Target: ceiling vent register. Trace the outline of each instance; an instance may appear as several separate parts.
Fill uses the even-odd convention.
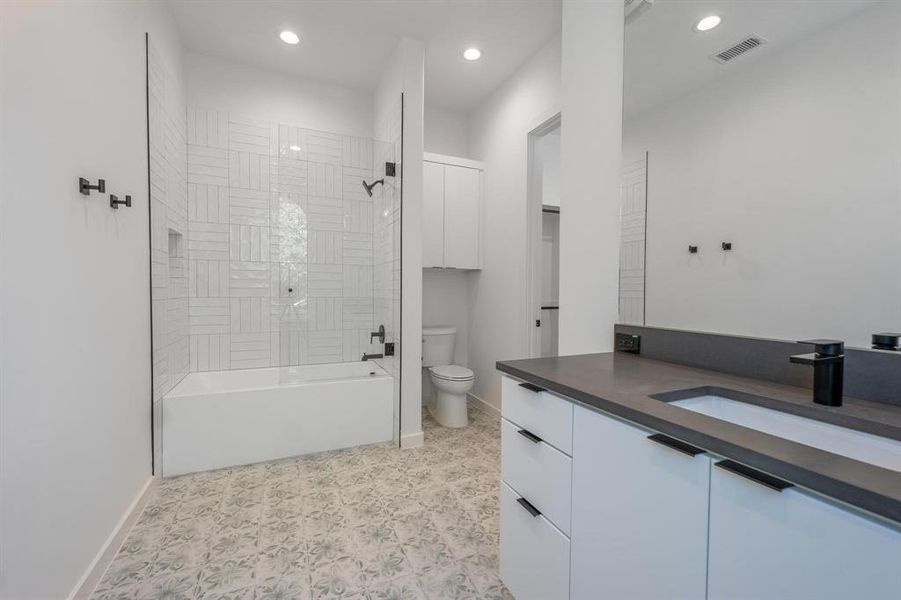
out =
[[[725,64],[750,51],[760,47],[768,42],[766,39],[757,35],[750,35],[739,42],[721,51],[710,56],[711,59],[721,64]]]

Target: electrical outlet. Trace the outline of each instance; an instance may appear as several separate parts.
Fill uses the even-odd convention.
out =
[[[640,352],[640,335],[635,334],[617,333],[615,336],[615,351],[639,354]]]

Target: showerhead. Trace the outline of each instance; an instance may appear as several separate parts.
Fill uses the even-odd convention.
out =
[[[384,184],[384,179],[379,179],[368,185],[363,179],[362,184],[367,193],[369,197],[372,197],[372,191],[375,186],[379,184]]]

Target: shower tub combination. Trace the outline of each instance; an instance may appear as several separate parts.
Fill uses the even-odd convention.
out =
[[[394,379],[374,361],[190,373],[163,398],[162,474],[167,477],[188,473],[394,440]]]

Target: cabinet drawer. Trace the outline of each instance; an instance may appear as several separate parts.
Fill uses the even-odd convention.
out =
[[[570,535],[571,494],[572,476],[572,459],[558,450],[539,440],[535,435],[502,418],[502,479],[517,492],[522,495],[558,528],[566,535]]]
[[[522,384],[517,380],[504,376],[502,380],[502,415],[516,425],[529,431],[568,455],[572,454],[572,424],[573,404],[544,391],[536,391],[531,384]]]
[[[507,485],[502,483],[500,494],[500,571],[503,582],[517,600],[565,600],[569,598],[570,540],[560,532],[542,515],[534,516],[517,501],[521,497]]]

